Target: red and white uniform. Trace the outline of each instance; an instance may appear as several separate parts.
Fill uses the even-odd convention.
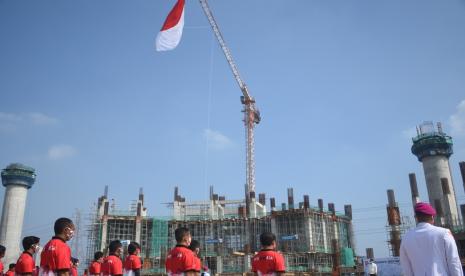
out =
[[[269,250],[265,249],[260,251],[253,257],[252,262],[252,271],[256,273],[260,276],[269,276],[276,275],[276,272],[285,273],[285,264],[284,257],[279,253],[273,250],[269,249]]]
[[[3,275],[3,271],[4,267],[3,263],[0,261],[0,275]]]
[[[41,254],[41,258],[40,265],[41,275],[55,273],[59,271],[69,271],[71,267],[71,250],[64,240],[57,237],[53,237],[45,246]]]
[[[124,265],[124,270],[127,271],[136,270],[141,269],[142,266],[141,261],[139,256],[135,255],[128,255],[125,260]]]
[[[194,254],[188,247],[182,245],[178,245],[172,249],[168,254],[165,264],[166,270],[169,275],[174,276],[178,276],[190,271],[200,272],[200,269],[197,269],[197,265],[196,259],[198,259]]]
[[[15,271],[11,270],[9,270],[3,275],[8,276],[15,276]]]
[[[93,261],[89,267],[89,275],[100,275],[101,273],[101,263],[97,262],[98,261]]]
[[[16,274],[33,274],[35,271],[35,263],[33,257],[29,252],[25,251],[20,256],[16,263],[15,270]]]
[[[118,256],[114,255],[109,255],[109,256],[105,258],[103,263],[101,267],[101,271],[104,276],[115,275],[123,275],[123,267],[121,259]]]

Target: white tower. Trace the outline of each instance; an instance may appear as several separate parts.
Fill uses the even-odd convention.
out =
[[[4,197],[0,227],[0,244],[6,247],[6,254],[3,263],[7,264],[11,263],[15,263],[21,251],[19,246],[21,236],[28,188],[29,190],[34,183],[36,176],[34,169],[14,162],[1,171],[2,184],[6,187]]]
[[[440,123],[437,124],[437,130],[432,122],[425,122],[417,128],[417,137],[413,138],[412,153],[417,156],[418,160],[422,162],[424,171],[430,204],[434,206],[437,212],[436,224],[449,227],[456,226],[459,222],[459,217],[456,200],[455,191],[453,184],[449,163],[449,158],[453,152],[452,147],[452,138],[444,133]]]

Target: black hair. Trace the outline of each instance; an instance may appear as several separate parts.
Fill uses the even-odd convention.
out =
[[[71,258],[71,263],[72,261],[73,265],[77,265],[75,264],[79,263],[79,259],[72,257]]]
[[[433,217],[432,215],[427,215],[419,212],[415,212],[415,215],[419,223],[420,222],[427,222],[435,219]]]
[[[35,236],[27,236],[23,238],[22,243],[23,248],[25,251],[30,249],[33,246],[31,245],[38,244],[40,242],[40,238],[39,238]]]
[[[122,244],[120,240],[114,240],[110,242],[109,247],[109,252],[112,253],[117,252],[115,251],[119,250],[117,249],[122,247]]]
[[[5,254],[6,248],[5,246],[1,245],[0,246],[0,256]]]
[[[60,218],[55,221],[54,228],[55,235],[61,234],[64,232],[65,228],[70,227],[70,228],[74,227],[73,221],[71,219],[62,217],[64,218]]]
[[[175,230],[175,238],[178,243],[182,241],[185,236],[190,234],[190,232],[188,228],[184,227],[180,227]]]
[[[273,242],[276,241],[276,237],[273,233],[269,232],[265,232],[260,235],[260,242],[262,246],[268,246],[272,245]]]
[[[128,249],[127,249],[129,254],[133,254],[138,250],[136,249],[140,249],[140,245],[136,242],[132,242],[128,245]]]
[[[14,267],[15,269],[16,264],[14,263],[10,263],[9,266],[9,270],[13,269]]]
[[[373,258],[370,258],[370,261],[373,262],[374,261]]]
[[[196,249],[200,248],[200,244],[199,241],[195,240],[192,240],[189,246],[189,248],[191,251],[195,251]]]
[[[96,261],[104,256],[103,252],[99,251],[98,251],[94,253],[94,260]]]

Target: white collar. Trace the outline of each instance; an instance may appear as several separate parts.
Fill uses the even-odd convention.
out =
[[[421,222],[417,224],[417,228],[425,228],[431,226],[431,224],[426,222]]]

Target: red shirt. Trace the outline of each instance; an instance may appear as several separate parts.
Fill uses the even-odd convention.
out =
[[[26,274],[33,273],[35,269],[35,263],[33,257],[29,252],[25,251],[20,256],[16,263],[15,270],[16,274]]]
[[[100,275],[101,271],[101,263],[97,262],[98,261],[93,261],[89,267],[89,274],[92,275]]]
[[[252,262],[252,271],[257,273],[257,274],[265,276],[266,275],[273,275],[274,272],[285,272],[285,264],[283,256],[279,253],[273,250],[262,250],[253,257]]]
[[[78,276],[78,272],[76,267],[72,267],[70,270],[70,274],[73,276]]]
[[[140,258],[136,255],[128,255],[125,260],[124,265],[124,269],[129,271],[130,270],[134,270],[141,269],[142,266]]]
[[[15,276],[15,272],[11,270],[9,270],[3,275],[8,276]]]
[[[195,271],[200,272],[196,266],[196,260],[197,258],[191,250],[185,246],[181,245],[178,245],[172,249],[167,256],[165,264],[166,270],[169,274],[178,274],[189,271]]]
[[[45,246],[41,254],[41,259],[40,264],[41,268],[47,271],[51,271],[56,272],[60,270],[69,270],[71,267],[71,251],[69,247],[64,240],[57,237],[53,237]]]
[[[200,272],[202,267],[201,263],[201,259],[196,256],[195,259],[195,267],[196,271],[199,271]]]
[[[101,271],[103,275],[123,275],[123,268],[121,259],[118,256],[114,255],[109,255],[109,256],[105,258],[103,263],[101,267]]]
[[[4,267],[2,262],[0,260],[0,275],[4,274],[3,273],[3,271]]]

